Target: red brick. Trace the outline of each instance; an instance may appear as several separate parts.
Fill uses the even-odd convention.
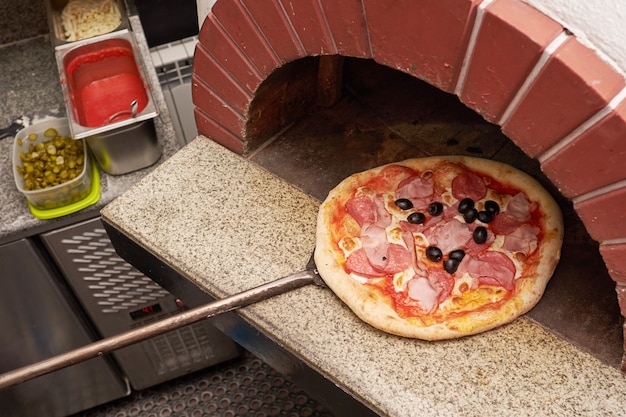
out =
[[[626,285],[626,243],[619,244],[600,244],[600,252],[602,256],[610,274],[614,281],[619,282],[623,285]],[[622,311],[626,312],[626,309]]]
[[[537,157],[547,150],[606,105],[624,86],[624,79],[590,49],[586,47],[572,36],[556,51],[510,118],[503,126],[503,132],[532,157]]]
[[[362,58],[371,58],[372,56],[362,4],[361,0],[323,0],[321,3],[338,53],[345,56],[350,56]]]
[[[585,225],[588,232],[593,239],[600,242],[608,240],[626,238],[626,209],[626,188],[620,188],[618,189],[581,202],[575,202],[574,206],[579,216]]]
[[[234,152],[241,154],[245,151],[245,143],[238,137],[234,135],[229,131],[221,126],[205,113],[196,108],[194,112],[198,133],[205,136],[210,139],[211,139]]]
[[[263,74],[268,74],[281,64],[280,60],[276,56],[271,48],[267,43],[263,35],[258,31],[256,26],[242,5],[237,1],[218,1],[213,8],[212,12],[238,46],[254,65],[259,72]]]
[[[289,20],[283,11],[282,4],[277,0],[267,0],[263,1],[255,0],[240,0],[251,16],[279,58],[284,64],[307,55],[304,48],[295,34],[289,24]]]
[[[283,6],[285,12],[297,34],[307,54],[312,56],[317,55],[336,54],[337,50],[334,45],[328,26],[325,21],[325,16],[316,0],[280,0]]]
[[[199,42],[195,51],[193,69],[194,75],[210,85],[215,90],[218,95],[243,114],[249,103],[252,99],[251,95],[247,94],[243,91],[242,87],[236,84],[236,83],[219,63],[213,59],[202,45]]]
[[[224,67],[248,92],[253,93],[261,82],[262,79],[256,68],[252,65],[248,59],[231,40],[220,28],[213,14],[209,14],[206,18],[198,37],[199,41]]]
[[[486,9],[460,97],[461,101],[481,115],[487,120],[493,123],[498,121],[540,57],[544,48],[563,31],[560,25],[532,7],[517,0],[502,0],[489,5]]]
[[[192,78],[192,100],[196,107],[200,109],[205,113],[209,115],[220,125],[229,130],[234,134],[239,135],[243,132],[244,120],[241,114],[231,107],[220,97],[203,81],[194,75]]]
[[[626,178],[626,103],[622,103],[610,114],[554,155],[542,163],[542,169],[548,175],[564,196],[571,198],[619,181]]]
[[[475,7],[479,0],[393,0],[363,0],[374,58],[377,62],[413,75],[447,92],[453,92],[454,82],[462,63],[469,33],[468,21],[471,25]]]

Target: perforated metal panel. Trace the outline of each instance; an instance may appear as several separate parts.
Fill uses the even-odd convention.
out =
[[[166,334],[152,338],[140,345],[151,364],[155,373],[159,375],[167,375],[173,372],[191,367],[197,364],[216,363],[211,359],[219,355],[219,352],[215,352],[214,345],[214,341],[203,323],[196,323]],[[156,317],[155,320],[163,318],[171,314],[164,314]]]
[[[97,227],[90,231],[75,231],[76,233],[59,241],[60,245],[70,258],[90,294],[103,313],[115,313],[140,307],[170,294],[117,255],[103,227]]]
[[[117,255],[99,218],[45,234],[41,237],[96,328],[103,337],[112,336],[152,321],[158,320],[179,312],[186,307],[183,303]],[[117,351],[113,355],[129,379],[134,388],[141,389],[170,379],[239,356],[239,350],[236,344],[205,321],[196,323]]]

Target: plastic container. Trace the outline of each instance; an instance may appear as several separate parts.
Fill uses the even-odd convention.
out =
[[[30,144],[35,144],[51,140],[43,134],[49,128],[55,128],[60,136],[70,136],[70,131],[67,119],[59,119],[55,118],[40,122],[23,129],[16,134],[13,149],[13,169],[16,187],[26,198],[31,206],[40,210],[49,210],[73,204],[86,198],[91,194],[93,177],[92,166],[87,145],[83,139],[84,158],[85,162],[81,173],[73,179],[61,184],[37,190],[26,190],[24,186],[24,178],[17,170],[17,166],[21,166],[20,151],[27,151]],[[27,137],[32,133],[37,134],[37,139],[32,141]],[[21,138],[22,146],[18,144]]]

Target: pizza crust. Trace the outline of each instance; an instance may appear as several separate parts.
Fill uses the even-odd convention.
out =
[[[483,332],[510,322],[531,309],[540,299],[559,261],[563,235],[563,224],[561,211],[552,197],[533,177],[508,165],[494,161],[462,156],[438,156],[404,161],[379,167],[350,176],[334,188],[320,207],[317,222],[315,259],[317,268],[324,281],[331,289],[359,318],[382,331],[401,336],[426,340],[438,340],[456,338]],[[417,318],[401,318],[393,308],[389,297],[358,282],[344,270],[344,253],[337,247],[335,232],[331,225],[335,211],[344,207],[356,188],[379,174],[382,170],[391,165],[407,167],[421,171],[445,161],[462,164],[474,171],[480,171],[504,184],[512,184],[524,192],[531,201],[539,203],[544,214],[540,226],[544,235],[539,245],[536,267],[533,275],[518,280],[511,296],[495,308],[487,308],[459,315],[450,314],[441,322],[429,323]]]

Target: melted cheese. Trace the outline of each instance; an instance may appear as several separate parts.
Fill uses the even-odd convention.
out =
[[[352,273],[349,274],[351,277],[352,278],[359,283],[363,284],[367,284],[370,280],[370,278],[352,272]]]
[[[467,292],[471,289],[477,285],[475,281],[467,272],[461,277],[455,279],[455,284],[453,289],[451,293],[454,296],[461,296]]]
[[[452,196],[451,191],[445,191],[441,196],[441,202],[447,205],[447,206],[451,206],[455,204],[458,200]]]
[[[492,286],[479,286],[479,287],[466,291],[459,295],[453,293],[449,298],[441,303],[438,310],[442,312],[468,312],[489,304],[494,304],[502,300],[509,294],[504,288]]]
[[[414,276],[414,272],[413,268],[409,268],[409,269],[396,273],[393,278],[393,282],[394,288],[396,292],[401,292],[406,291],[406,287],[408,283]]]
[[[397,244],[402,246],[408,249],[402,237],[403,232],[402,231],[399,226],[394,227],[392,221],[392,225],[386,228],[386,232],[388,240],[391,243]]]
[[[352,252],[353,252],[362,247],[361,239],[354,237],[344,237],[337,243],[342,250],[346,259]]]

